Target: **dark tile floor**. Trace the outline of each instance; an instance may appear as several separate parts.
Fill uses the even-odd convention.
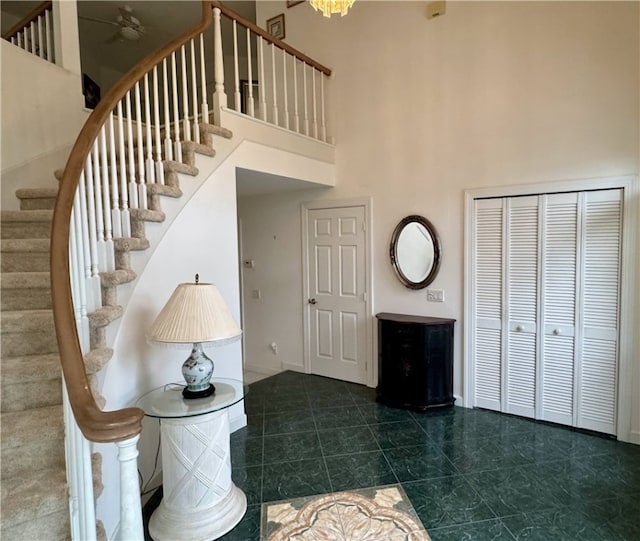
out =
[[[260,503],[349,489],[401,483],[433,541],[444,540],[524,539],[531,540],[640,540],[640,447],[565,428],[482,410],[471,410],[458,407],[419,413],[389,408],[375,402],[375,391],[362,386],[315,376],[286,372],[252,384],[245,402],[249,425],[231,436],[233,479],[247,494],[249,506],[244,520],[222,540],[229,541],[258,541],[260,537]]]

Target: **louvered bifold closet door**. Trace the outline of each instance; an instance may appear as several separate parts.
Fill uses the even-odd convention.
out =
[[[538,196],[510,198],[506,200],[507,216],[506,235],[506,300],[507,310],[506,319],[507,327],[506,346],[505,381],[503,411],[529,417],[535,417],[537,348],[538,262]]]
[[[474,340],[475,366],[475,406],[501,411],[502,391],[502,363],[503,265],[503,200],[499,199],[475,200],[475,279],[474,283],[475,297],[475,317]]]
[[[569,425],[574,425],[574,365],[576,314],[576,278],[578,271],[577,237],[578,233],[578,193],[573,193],[543,195],[541,204],[542,210],[541,290],[542,340],[540,361],[538,369],[539,380],[537,417],[544,420]]]
[[[584,198],[583,232],[581,242],[583,253],[583,271],[581,283],[582,311],[582,343],[577,381],[577,426],[612,434],[616,432],[618,314],[619,300],[621,236],[622,190],[586,192]]]

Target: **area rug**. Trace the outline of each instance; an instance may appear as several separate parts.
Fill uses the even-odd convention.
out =
[[[261,537],[262,541],[430,541],[430,537],[424,529],[404,491],[400,485],[387,485],[387,486],[335,493],[263,504],[262,509]]]

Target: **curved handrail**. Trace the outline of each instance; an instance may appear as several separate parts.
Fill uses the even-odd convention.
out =
[[[264,30],[249,20],[244,18],[220,2],[213,0],[211,5],[220,9],[221,13],[243,25],[277,47],[296,57],[329,77],[332,73],[330,69],[315,61],[303,53],[280,40],[272,36]]]
[[[52,8],[52,0],[47,0],[30,12],[17,23],[2,35],[2,39],[8,40],[22,30],[30,25],[31,22],[34,21],[47,10]]]
[[[76,327],[70,279],[69,246],[71,212],[76,191],[85,162],[94,142],[113,109],[134,84],[163,59],[209,27],[212,21],[212,2],[203,0],[201,22],[162,48],[146,57],[122,77],[97,105],[80,132],[67,161],[57,196],[52,225],[50,258],[52,299],[55,327],[62,368],[69,396],[69,401],[79,428],[88,440],[101,443],[123,441],[139,434],[142,429],[143,410],[137,408],[127,408],[107,412],[101,411],[92,394],[84,365],[83,355]]]

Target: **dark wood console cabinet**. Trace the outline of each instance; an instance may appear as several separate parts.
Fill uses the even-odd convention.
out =
[[[455,320],[451,319],[405,315],[388,313],[380,313],[376,316],[378,320],[378,352],[379,356],[378,373],[377,401],[390,406],[407,408],[421,411],[434,407],[452,406],[454,402],[453,391],[453,337]]]

